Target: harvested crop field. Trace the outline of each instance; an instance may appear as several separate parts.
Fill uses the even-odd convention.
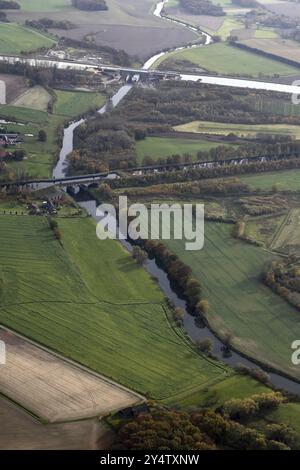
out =
[[[6,364],[0,367],[0,392],[37,416],[49,422],[69,421],[108,414],[112,411],[128,407],[142,400],[139,396],[106,380],[64,360],[13,334],[0,329],[0,339],[6,343]]]
[[[51,95],[46,89],[41,86],[34,86],[22,94],[10,104],[14,106],[21,107],[25,107],[42,111],[47,111],[49,103],[51,99]]]
[[[300,4],[294,1],[288,2],[290,1],[286,1],[279,3],[278,4],[275,0],[274,3],[270,3],[265,5],[266,8],[277,15],[282,15],[287,16],[294,19],[296,17],[300,18]]]
[[[254,38],[240,41],[241,43],[246,45],[252,48],[257,49],[289,59],[300,63],[300,49],[299,44],[293,41],[289,40],[285,40],[278,38]],[[271,60],[266,58],[261,58],[264,60]]]
[[[75,24],[77,28],[66,31],[50,30],[55,34],[80,40],[87,35],[95,35],[96,42],[118,49],[122,49],[131,54],[136,54],[143,59],[162,49],[184,44],[196,38],[195,34],[179,26],[154,17],[151,12],[154,2],[150,0],[126,0],[108,0],[109,10],[97,12],[80,11],[72,7],[68,1],[57,0],[56,4],[51,0],[48,9],[45,5],[39,6],[35,0],[35,7],[29,8],[25,5],[25,0],[22,4],[22,9],[18,11],[9,11],[8,18],[12,21],[23,23],[28,19],[36,19],[44,16],[47,11],[47,17],[56,20],[67,20]]]
[[[6,103],[9,104],[21,94],[25,92],[28,88],[27,82],[25,78],[21,76],[8,74],[0,74],[0,80],[4,82],[6,86]]]
[[[167,14],[172,17],[178,19],[187,23],[202,27],[208,32],[216,32],[222,25],[224,21],[224,17],[220,17],[209,15],[190,15],[181,10],[180,8],[171,6],[173,7],[167,7],[166,10]]]
[[[6,399],[0,397],[0,450],[88,450],[105,449],[113,442],[113,437],[109,429],[102,423],[97,418],[69,423],[45,424],[33,417],[24,410]]]
[[[176,126],[173,128],[178,132],[191,132],[199,134],[225,135],[232,133],[240,137],[247,136],[256,136],[257,134],[286,135],[300,139],[300,127],[296,125],[280,124],[235,124],[218,122],[202,121],[192,121],[192,122]]]

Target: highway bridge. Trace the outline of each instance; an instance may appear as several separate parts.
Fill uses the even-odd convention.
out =
[[[86,62],[66,60],[59,60],[47,57],[34,58],[10,55],[0,55],[0,62],[4,62],[11,64],[21,63],[30,65],[32,67],[42,67],[70,70],[85,70],[92,69],[97,70],[103,73],[111,73],[123,75],[131,75],[129,76],[137,75],[161,78],[180,79],[180,72],[168,71],[148,70],[143,68],[139,69],[135,68],[114,66],[99,64],[94,63],[96,62]]]

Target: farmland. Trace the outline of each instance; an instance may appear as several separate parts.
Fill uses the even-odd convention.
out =
[[[82,450],[91,450],[103,448],[112,441],[106,425],[95,418],[93,419],[69,423],[49,424],[45,425],[30,415],[21,408],[1,397],[0,402],[1,427],[0,430],[0,450],[48,450],[52,449],[59,450],[67,449]]]
[[[178,404],[183,408],[188,409],[193,406],[206,407],[216,407],[221,405],[226,401],[234,398],[243,399],[255,394],[258,394],[264,392],[268,392],[269,390],[266,386],[249,377],[241,375],[235,375],[227,378],[212,385],[208,388],[199,392],[185,396],[184,395],[175,401]],[[169,404],[173,404],[171,400]]]
[[[49,103],[51,99],[51,96],[46,89],[40,86],[35,86],[30,88],[13,101],[11,104],[12,106],[30,108],[42,111],[47,111]]]
[[[28,108],[9,106],[0,107],[0,114],[1,118],[11,119],[20,123],[27,123],[22,125],[14,124],[8,124],[7,129],[13,132],[19,132],[25,136],[22,146],[27,153],[26,158],[21,162],[14,162],[10,163],[10,167],[20,173],[23,171],[27,172],[30,176],[47,177],[51,175],[56,155],[57,149],[58,128],[63,122],[62,118],[58,116],[50,115],[45,112]],[[40,129],[44,129],[47,133],[47,142],[42,142],[38,141],[38,133]]]
[[[294,169],[296,170],[289,170],[277,172],[269,172],[261,174],[247,175],[241,177],[241,179],[251,187],[251,188],[256,189],[271,190],[275,185],[278,190],[300,191],[300,170]]]
[[[185,138],[147,137],[145,140],[137,142],[136,149],[139,164],[143,162],[144,157],[150,156],[155,159],[177,154],[183,154],[187,153],[196,156],[198,151],[206,151],[221,145],[221,143],[202,139],[197,140]]]
[[[176,52],[172,52],[160,59],[155,63],[155,67],[159,66],[162,62],[169,59],[176,60],[187,60],[196,66],[212,72],[223,74],[235,74],[240,75],[242,74],[256,77],[261,74],[268,75],[278,74],[283,76],[295,74],[300,71],[295,67],[289,66],[268,58],[262,57],[257,54],[241,50],[228,45],[219,43],[204,47],[194,48]]]
[[[299,223],[300,209],[295,208],[290,210],[284,222],[277,232],[273,240],[271,246],[273,250],[286,252],[291,254],[299,252],[300,244],[300,230]]]
[[[86,92],[74,91],[69,91],[55,90],[56,99],[54,109],[55,114],[60,115],[72,117],[80,115],[90,110],[90,109],[99,108],[105,103],[105,97],[99,93]]]
[[[129,54],[136,55],[143,59],[147,58],[159,50],[183,44],[197,38],[195,34],[179,26],[162,21],[151,14],[154,2],[150,0],[129,0],[125,3],[121,0],[109,0],[109,11],[88,11],[84,12],[72,7],[69,0],[51,0],[47,2],[41,2],[37,0],[24,0],[20,2],[22,8],[18,11],[9,11],[8,16],[9,20],[18,23],[23,23],[28,19],[35,19],[45,15],[54,20],[69,21],[76,25],[76,28],[67,31],[51,30],[55,34],[80,40],[91,34],[97,44],[125,50]]]
[[[40,2],[40,0],[20,0],[18,1],[23,11],[32,12],[52,12],[68,10],[72,9],[71,0],[49,0],[46,2]]]
[[[296,125],[278,124],[265,124],[259,125],[241,124],[237,124],[203,121],[194,121],[189,123],[177,126],[173,129],[180,132],[192,132],[202,134],[229,135],[227,134],[233,133],[239,137],[246,136],[255,136],[260,133],[265,134],[270,134],[289,135],[299,139],[300,137],[300,127]]]
[[[174,326],[168,312],[165,308],[162,294],[157,286],[143,269],[138,267],[124,249],[115,241],[100,242],[95,236],[95,225],[89,218],[69,219],[60,219],[59,226],[63,234],[63,247],[56,241],[45,220],[26,216],[3,216],[0,228],[1,243],[0,258],[3,286],[1,297],[0,319],[1,323],[124,385],[143,393],[148,392],[157,399],[169,398],[183,392],[194,391],[223,378],[228,369],[200,355],[186,339],[180,329]]]
[[[69,421],[97,416],[106,415],[113,411],[135,404],[141,401],[140,397],[107,381],[99,376],[93,375],[63,360],[11,333],[0,330],[0,338],[6,345],[7,362],[0,370],[0,387],[1,393],[21,405],[35,415],[48,422]],[[44,401],[47,395],[47,402]]]
[[[213,329],[223,336],[230,332],[232,336],[232,344],[249,356],[265,362],[299,379],[299,368],[293,366],[290,360],[290,348],[294,337],[300,334],[299,327],[299,316],[298,312],[261,283],[260,276],[265,261],[270,258],[270,254],[259,248],[248,245],[231,237],[232,226],[226,224],[207,222],[205,226],[205,244],[204,249],[198,252],[189,252],[184,250],[184,244],[180,241],[171,241],[167,243],[174,252],[193,269],[194,275],[201,280],[205,295],[212,306],[208,316],[209,322]]]
[[[22,147],[27,151],[26,159],[21,162],[14,162],[10,163],[10,167],[20,173],[25,172],[32,177],[50,177],[58,151],[58,137],[64,122],[73,117],[83,114],[92,108],[99,107],[105,102],[106,98],[103,94],[90,92],[85,92],[53,90],[54,99],[54,115],[46,112],[48,105],[53,99],[51,95],[45,88],[38,86],[24,89],[25,83],[20,82],[19,87],[20,94],[14,97],[14,101],[5,106],[0,106],[0,117],[23,124],[24,125],[10,124],[6,127],[13,132],[19,132],[25,136]],[[40,129],[44,129],[47,134],[47,142],[41,142],[38,139],[38,133]]]
[[[27,82],[25,78],[17,75],[7,74],[0,74],[0,80],[5,82],[6,88],[6,98],[4,101],[4,103],[8,104],[15,99],[21,94],[27,90],[28,88]]]
[[[48,36],[36,31],[17,24],[0,23],[0,54],[18,54],[23,51],[33,51],[43,47],[50,47],[56,42]]]
[[[264,39],[266,38],[256,38],[249,39],[240,41],[241,43],[246,45],[252,48],[254,48],[292,60],[300,63],[300,53],[299,44],[294,41],[286,39],[274,38]],[[268,60],[267,58],[263,60]],[[284,64],[281,65],[285,66]]]

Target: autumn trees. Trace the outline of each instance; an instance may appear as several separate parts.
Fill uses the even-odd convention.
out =
[[[286,399],[278,392],[271,391],[242,399],[233,399],[226,402],[218,409],[201,409],[188,413],[182,411],[174,410],[155,404],[150,404],[149,410],[138,413],[133,419],[122,426],[119,431],[119,438],[122,446],[127,449],[136,450],[146,450],[150,449],[165,450],[211,450],[224,448],[236,450],[280,450],[297,449],[299,445],[299,437],[293,429],[283,424],[268,424],[264,421],[258,428],[252,425],[252,421],[279,407]]]

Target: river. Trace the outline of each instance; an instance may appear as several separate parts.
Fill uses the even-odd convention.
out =
[[[184,309],[186,313],[184,327],[190,338],[194,341],[209,337],[213,343],[213,354],[223,362],[233,367],[239,364],[243,364],[251,368],[256,368],[257,364],[233,351],[230,357],[224,357],[222,353],[223,344],[208,327],[200,328],[195,325],[195,318],[189,314],[187,310],[186,301],[178,296],[171,286],[167,274],[158,266],[154,260],[149,260],[145,266],[146,270],[158,280],[160,287],[167,297],[172,300],[176,307],[180,307]],[[54,169],[53,174],[53,178],[60,178],[65,176],[67,156],[73,149],[74,130],[87,120],[81,119],[71,123],[65,128],[62,147],[57,165]],[[234,79],[226,79],[219,77],[207,77],[207,83],[211,83],[220,84],[226,86],[245,86],[251,84],[250,88],[254,88],[264,86],[280,87],[280,90],[275,88],[262,88],[280,91],[291,92],[291,86],[287,85],[271,84],[266,84],[258,82]],[[273,384],[277,387],[300,395],[300,384],[275,373],[268,373]],[[133,85],[129,84],[121,87],[116,94],[112,97],[111,103],[115,108],[128,93],[132,89]],[[96,221],[96,203],[93,199],[86,201],[78,201],[79,205],[87,210]],[[153,65],[158,58],[165,54],[165,51],[148,59],[143,67],[146,71]],[[154,15],[166,20],[162,15],[162,11],[167,0],[158,3],[154,11]],[[196,81],[201,78],[203,82],[203,76],[192,75],[182,75],[182,79],[186,79]],[[106,103],[97,113],[104,114],[108,108]],[[123,240],[122,243],[128,250],[131,250],[131,244]],[[203,33],[206,37],[205,44],[211,44],[207,34]],[[296,93],[300,88],[294,87]]]
[[[232,350],[230,357],[224,357],[222,350],[224,345],[208,327],[198,327],[195,322],[195,317],[189,314],[187,307],[186,301],[178,296],[171,286],[170,282],[167,275],[157,264],[155,260],[148,260],[145,266],[145,268],[150,274],[156,278],[161,289],[168,298],[173,302],[175,306],[185,310],[184,329],[193,341],[198,341],[206,338],[210,338],[213,345],[212,352],[220,361],[232,367],[242,364],[250,368],[258,368],[257,364],[237,353]],[[273,372],[268,372],[271,382],[277,387],[288,391],[295,394],[300,394],[300,384]],[[82,198],[78,198],[77,203],[84,209],[97,221],[101,218],[96,215],[97,204],[95,200],[82,200]],[[129,251],[133,250],[131,244],[125,240],[119,242]]]

